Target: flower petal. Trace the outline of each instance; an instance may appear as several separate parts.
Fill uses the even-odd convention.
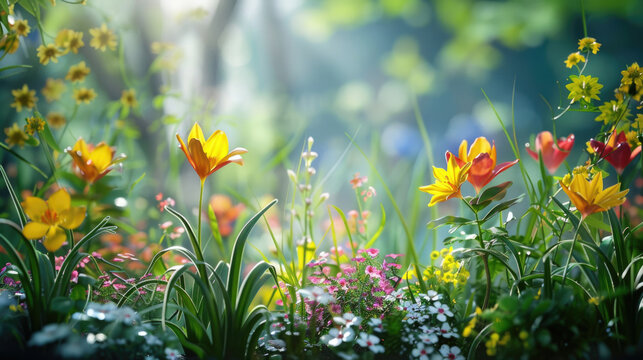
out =
[[[29,196],[24,200],[21,204],[26,215],[31,219],[35,221],[39,221],[47,209],[48,207],[46,202],[40,198]]]
[[[48,204],[49,209],[53,210],[57,215],[64,211],[70,208],[71,200],[70,196],[65,189],[60,189],[51,195],[47,201],[47,206]]]
[[[195,123],[192,128],[188,136],[188,143],[193,139],[195,139],[202,143],[202,144],[205,143],[205,139],[201,128],[198,124],[199,123]]]
[[[194,138],[189,140],[188,149],[191,157],[193,161],[192,165],[196,172],[199,177],[203,180],[205,179],[210,171],[210,164],[208,159],[202,147],[202,143],[198,140]]]
[[[67,238],[65,231],[61,228],[57,226],[53,226],[49,228],[49,229],[43,242],[43,244],[48,251],[54,252],[60,248],[66,240]]]
[[[74,229],[80,226],[84,220],[86,213],[86,207],[72,207],[60,213],[59,215],[61,218],[60,222],[60,226],[61,226],[67,229]]]
[[[225,133],[220,130],[216,130],[208,139],[203,146],[204,151],[209,159],[211,167],[215,167],[217,163],[222,162],[224,158],[228,153],[229,146],[227,137]]]
[[[102,142],[89,154],[89,161],[91,161],[91,165],[96,168],[97,173],[102,173],[111,165],[114,153],[114,150],[110,146],[103,142]]]
[[[49,225],[34,221],[27,223],[23,229],[22,233],[26,238],[31,240],[38,239],[42,237],[46,234],[50,227]]]

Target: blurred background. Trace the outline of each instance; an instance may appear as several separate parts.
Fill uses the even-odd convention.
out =
[[[156,194],[175,199],[180,210],[194,214],[198,201],[198,179],[178,148],[177,132],[185,139],[194,121],[200,123],[207,136],[217,128],[227,132],[231,147],[246,147],[245,167],[230,166],[207,179],[206,196],[222,193],[251,210],[273,196],[288,205],[294,193],[286,169],[296,170],[306,139],[312,135],[319,158],[313,162],[317,172],[313,180],[315,193],[330,192],[329,203],[347,211],[358,208],[350,181],[358,171],[378,193],[369,202],[373,230],[381,217],[379,203],[383,203],[389,224],[378,245],[390,251],[404,252],[403,233],[384,187],[365,157],[376,167],[417,238],[415,245],[427,252],[425,223],[430,220],[429,197],[416,189],[431,182],[428,155],[432,153],[437,167],[445,167],[444,151],[456,151],[461,140],[485,136],[496,143],[500,163],[514,158],[500,125],[481,90],[485,90],[505,124],[511,124],[513,102],[518,143],[524,144],[538,131],[551,130],[552,111],[545,101],[555,107],[566,102],[565,79],[573,73],[562,63],[584,35],[580,1],[538,0],[477,1],[469,0],[298,0],[276,1],[252,0],[89,0],[85,6],[61,2],[43,13],[44,37],[50,42],[63,27],[85,32],[85,47],[43,67],[34,53],[41,40],[31,14],[16,12],[16,18],[27,18],[33,29],[16,54],[4,58],[0,65],[28,64],[34,67],[3,72],[0,89],[0,121],[4,129],[28,115],[8,106],[13,100],[11,91],[25,84],[37,91],[39,112],[59,111],[72,120],[59,145],[71,147],[79,136],[93,143],[105,141],[129,158],[105,178],[101,212],[118,214],[124,232],[154,231],[167,215],[157,210]],[[603,44],[598,55],[590,57],[587,72],[600,79],[605,97],[610,97],[626,66],[642,59],[643,3],[639,0],[588,0],[584,2],[588,34]],[[63,99],[49,104],[40,93],[48,78],[64,78],[70,66],[84,59],[91,72],[84,84],[99,94],[91,104],[76,106],[71,96],[73,85],[67,85]],[[569,113],[556,124],[559,137],[573,132],[578,140],[568,160],[572,167],[585,160],[584,144],[601,126],[585,113]],[[5,150],[0,156],[16,188],[34,190],[44,179]],[[89,46],[89,29],[98,27],[105,22],[117,35],[117,50],[99,52]],[[120,107],[121,92],[135,88],[138,106],[125,114]],[[44,169],[47,164],[39,147],[15,150]],[[519,172],[516,166],[494,181],[514,180],[513,195],[523,193]],[[315,231],[324,234],[328,210],[320,206]],[[456,201],[439,205],[441,215],[458,212]],[[426,150],[417,121],[425,125],[432,147]],[[4,188],[1,209],[3,216],[11,216]],[[286,228],[288,206],[282,206],[277,214]],[[527,170],[537,172],[537,163],[525,156]],[[69,157],[59,155],[60,166],[69,169]],[[466,185],[462,192],[473,196],[473,189]],[[75,186],[70,176],[61,181]],[[350,136],[365,154],[351,144]]]

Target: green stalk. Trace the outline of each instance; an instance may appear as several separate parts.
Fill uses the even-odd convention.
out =
[[[198,225],[197,240],[199,248],[201,249],[202,242],[201,239],[201,234],[202,218],[201,214],[202,208],[202,204],[204,185],[205,179],[201,179],[200,190],[199,201],[198,212],[197,217],[198,215]],[[203,261],[203,258],[198,260]]]
[[[572,243],[566,262],[563,272],[562,286],[564,286],[566,279],[568,268],[571,261],[572,256],[574,248],[575,247],[580,228],[581,228],[583,221],[585,217],[583,216],[582,216],[576,229],[574,233],[574,237]]]
[[[490,296],[491,282],[491,276],[489,267],[487,254],[480,254],[482,259],[485,271],[486,285],[485,295],[482,308],[484,310],[487,308]],[[480,247],[484,249],[485,247],[484,242],[482,236],[482,229],[480,223],[479,217],[477,212],[466,200],[461,199],[474,214],[476,219],[476,223],[478,231],[478,238]]]

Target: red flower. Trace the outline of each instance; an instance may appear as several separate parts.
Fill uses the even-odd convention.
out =
[[[590,140],[590,147],[602,158],[606,159],[615,169],[620,176],[625,168],[641,151],[641,145],[640,145],[633,149],[631,147],[624,132],[622,131],[617,134],[615,129],[609,137],[609,140],[607,144],[593,139]]]
[[[472,184],[477,194],[486,185],[499,174],[517,163],[518,160],[503,163],[496,166],[496,153],[495,142],[490,144],[485,137],[478,137],[473,142],[467,154],[468,143],[465,139],[460,144],[458,156],[454,158],[460,167],[468,162],[472,163],[469,171],[467,180]],[[446,155],[448,163],[449,158],[452,154],[448,151]]]
[[[574,135],[570,134],[567,138],[560,138],[557,143],[557,146],[554,145],[553,136],[549,131],[543,131],[538,134],[536,138],[535,148],[536,152],[530,149],[529,145],[525,148],[531,157],[538,161],[539,159],[539,153],[542,154],[543,163],[551,175],[553,174],[569,154],[574,144]]]

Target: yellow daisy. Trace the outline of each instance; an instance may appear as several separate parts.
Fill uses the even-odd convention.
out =
[[[16,34],[20,36],[25,37],[30,33],[30,27],[27,20],[26,19],[22,19],[20,20],[16,20],[14,24],[13,24],[11,28],[15,31]]]
[[[578,52],[574,52],[576,53],[571,53],[568,57],[564,62],[565,63],[567,68],[571,68],[572,66],[576,65],[580,62],[584,62],[586,61],[585,57]]]
[[[112,50],[116,50],[116,37],[112,30],[108,29],[106,25],[102,24],[101,28],[93,28],[89,30],[90,34],[92,35],[92,39],[90,42],[90,46],[101,51],[105,51],[108,46]]]
[[[50,127],[55,128],[60,128],[66,123],[66,119],[64,115],[62,113],[56,112],[49,112],[47,116],[47,121]]]
[[[85,78],[90,72],[90,68],[87,67],[85,61],[82,61],[77,64],[71,66],[65,78],[73,83],[78,82],[84,82]]]
[[[16,145],[23,147],[25,143],[25,141],[29,139],[26,133],[19,127],[17,123],[13,123],[12,127],[5,128],[4,131],[7,137],[5,140],[9,147]]]
[[[3,36],[0,40],[0,48],[4,51],[9,54],[15,53],[19,47],[19,42],[18,35],[14,33],[10,34],[8,34]]]
[[[136,93],[134,89],[127,89],[129,90],[124,90],[122,91],[122,95],[120,100],[123,106],[126,107],[130,108],[137,107],[138,103],[136,97]]]
[[[84,46],[83,37],[83,33],[67,29],[62,29],[58,34],[55,41],[56,45],[63,48],[65,53],[70,51],[74,53],[78,53],[78,49]]]
[[[60,99],[65,89],[65,85],[62,79],[56,79],[48,78],[46,82],[45,86],[42,90],[42,94],[44,95],[46,100],[49,102]]]
[[[37,50],[37,54],[39,58],[40,64],[47,65],[51,61],[55,63],[58,61],[57,57],[63,54],[61,52],[55,44],[50,44],[44,45],[40,45]]]
[[[12,90],[12,94],[14,97],[14,102],[9,106],[15,107],[18,112],[22,111],[22,108],[32,109],[35,105],[37,98],[35,95],[35,90],[30,90],[26,84],[20,89]]]
[[[94,90],[90,88],[91,89],[85,88],[82,88],[78,89],[74,89],[74,93],[73,96],[76,101],[76,104],[80,104],[84,102],[85,104],[89,104],[96,96],[96,94]]]
[[[594,54],[597,54],[601,45],[600,43],[596,42],[596,39],[591,37],[586,37],[584,38],[579,40],[578,44],[579,44],[578,50],[583,51],[590,51]]]

